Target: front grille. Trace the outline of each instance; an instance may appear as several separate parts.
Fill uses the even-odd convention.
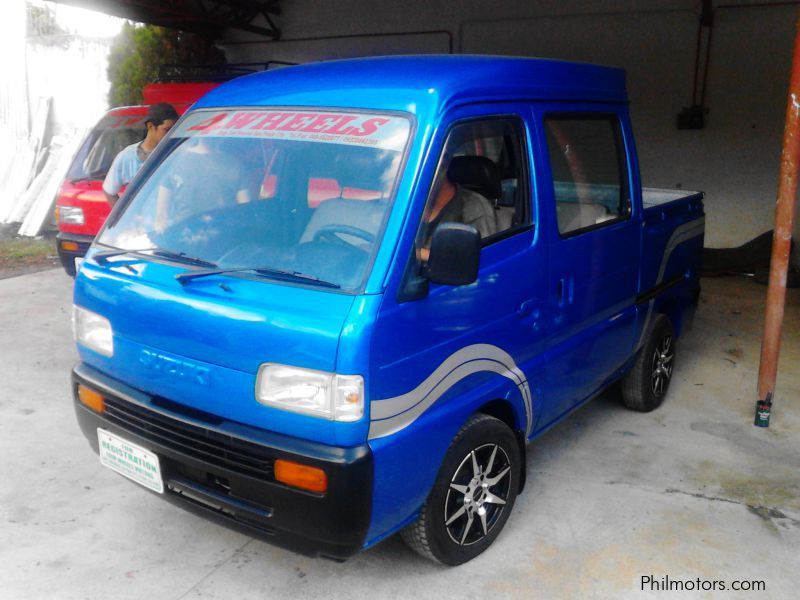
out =
[[[119,398],[106,397],[104,415],[109,422],[140,437],[194,458],[249,476],[264,480],[273,481],[274,456],[268,448],[216,431],[197,426],[172,418]]]

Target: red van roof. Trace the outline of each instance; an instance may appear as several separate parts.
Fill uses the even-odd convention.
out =
[[[144,104],[148,105],[163,102],[167,102],[177,107],[179,104],[190,105],[206,93],[221,84],[217,82],[182,82],[180,83],[154,83],[146,85],[143,89],[143,96]]]

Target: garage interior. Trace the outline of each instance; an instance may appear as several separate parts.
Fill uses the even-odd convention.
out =
[[[221,528],[160,501],[100,466],[74,423],[69,384],[69,369],[77,358],[70,330],[71,280],[58,270],[0,280],[0,318],[5,342],[0,349],[0,380],[7,384],[0,403],[0,446],[5,456],[0,537],[0,588],[11,597],[249,598],[264,597],[444,597],[492,594],[503,597],[640,597],[640,577],[721,580],[764,580],[767,597],[793,597],[800,551],[800,292],[788,290],[773,419],[768,430],[752,426],[767,288],[743,276],[706,278],[693,330],[682,339],[675,380],[665,405],[653,414],[636,414],[623,409],[613,388],[528,447],[528,483],[505,530],[490,551],[458,570],[432,567],[393,538],[343,564],[302,557]],[[643,181],[646,186],[705,191],[706,247],[735,248],[772,229],[798,2],[664,0],[510,1],[453,3],[285,0],[62,0],[66,3],[148,23],[194,31],[214,38],[230,62],[281,61],[296,63],[371,55],[422,53],[467,53],[535,56],[609,64],[625,68]]]

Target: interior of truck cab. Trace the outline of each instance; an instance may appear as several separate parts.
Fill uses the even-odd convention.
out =
[[[548,115],[545,120],[546,135],[550,165],[552,170],[558,230],[561,235],[578,233],[612,221],[624,219],[630,215],[629,194],[624,180],[620,179],[624,157],[621,134],[617,120],[612,116],[600,113],[592,115],[578,113],[571,115]]]
[[[402,138],[388,149],[360,143],[318,143],[306,137],[271,139],[238,135],[234,136],[190,136],[168,139],[169,153],[139,189],[121,217],[107,229],[100,242],[119,248],[148,248],[154,246],[198,258],[221,269],[299,272],[347,290],[361,286],[373,252],[377,249],[383,224],[387,217],[406,139]],[[408,134],[407,122],[400,118],[403,136]]]
[[[519,184],[526,181],[525,161],[523,157],[524,139],[519,118],[505,116],[486,116],[458,122],[448,134],[424,211],[417,239],[417,254],[421,265],[427,262],[433,233],[441,222],[454,222],[476,227],[484,246],[509,236],[532,223],[532,212],[527,187]],[[447,184],[456,187],[447,192]]]

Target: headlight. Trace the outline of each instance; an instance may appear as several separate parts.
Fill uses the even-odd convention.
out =
[[[85,223],[85,218],[83,209],[78,207],[60,206],[58,209],[57,216],[58,222],[63,224],[82,225]]]
[[[80,344],[98,353],[109,357],[113,356],[113,333],[109,320],[97,314],[73,304],[73,329],[75,341]]]
[[[256,383],[256,398],[260,403],[282,409],[316,416],[338,421],[355,421],[361,418],[364,412],[364,388],[363,377],[356,375],[343,375],[273,364],[262,364],[259,370]]]

